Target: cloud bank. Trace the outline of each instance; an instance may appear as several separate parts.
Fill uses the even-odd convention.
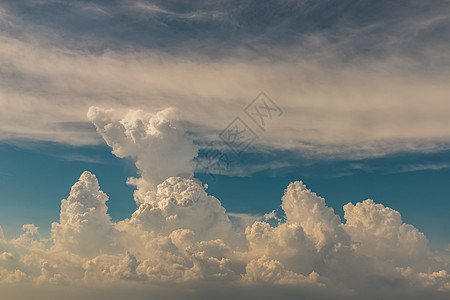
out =
[[[222,296],[244,298],[251,295],[266,299],[271,295],[282,293],[287,299],[303,296],[313,299],[328,298],[332,295],[338,299],[368,299],[380,297],[391,299],[419,299],[425,295],[430,299],[444,299],[450,295],[450,257],[429,251],[427,238],[411,225],[403,223],[399,212],[369,200],[344,206],[345,222],[340,219],[321,197],[310,190],[300,181],[293,182],[286,188],[281,204],[286,219],[280,220],[272,213],[244,228],[232,221],[218,199],[209,195],[198,179],[167,176],[168,172],[178,172],[177,166],[185,171],[195,154],[192,142],[181,128],[177,127],[161,113],[149,114],[142,111],[130,111],[122,120],[112,120],[112,111],[91,107],[88,115],[101,135],[119,157],[131,156],[135,160],[142,176],[129,182],[138,185],[134,198],[139,207],[130,217],[119,222],[112,222],[107,213],[108,196],[102,191],[94,174],[86,170],[73,186],[68,197],[61,201],[60,221],[52,224],[51,236],[47,238],[40,237],[38,228],[31,224],[23,225],[23,233],[16,239],[5,239],[0,227],[0,284],[8,292],[16,285],[16,296],[25,294],[17,287],[28,286],[28,290],[48,286],[50,291],[47,297],[56,297],[63,290],[84,287],[108,296],[116,285],[126,290],[135,290],[136,300],[161,293],[168,297],[207,298],[220,292]],[[178,149],[189,149],[179,156]],[[176,286],[169,292],[166,288]]]

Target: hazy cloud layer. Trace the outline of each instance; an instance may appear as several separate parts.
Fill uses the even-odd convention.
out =
[[[252,1],[187,2],[179,1],[153,1],[107,2],[20,1],[0,4],[0,139],[20,138],[55,141],[77,145],[95,144],[99,142],[92,126],[88,125],[85,113],[90,106],[113,107],[124,112],[131,108],[154,112],[172,106],[176,120],[187,123],[197,142],[217,139],[217,135],[237,115],[252,125],[241,110],[263,89],[286,113],[271,124],[264,133],[255,128],[260,137],[252,149],[256,152],[269,149],[288,150],[307,157],[373,157],[401,151],[437,151],[449,148],[450,124],[448,116],[450,112],[448,79],[448,2],[438,0],[432,5],[417,1],[398,2],[380,1],[339,2],[329,1],[269,1],[264,4]]]

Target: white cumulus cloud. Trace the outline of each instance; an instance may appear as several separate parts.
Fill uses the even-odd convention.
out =
[[[234,223],[218,199],[207,194],[203,185],[197,179],[172,176],[181,171],[192,171],[190,163],[196,149],[184,131],[162,113],[155,115],[133,110],[123,119],[114,121],[113,112],[97,108],[90,108],[89,117],[117,156],[134,158],[142,177],[130,181],[138,186],[135,195],[138,208],[130,217],[114,223],[107,213],[108,196],[101,190],[96,176],[88,171],[84,172],[73,186],[68,197],[61,201],[60,220],[52,225],[50,238],[41,237],[37,227],[31,224],[23,225],[23,233],[17,239],[5,239],[0,230],[0,284],[16,283],[55,286],[69,286],[99,288],[108,284],[126,287],[143,287],[150,292],[158,287],[177,285],[184,291],[206,292],[212,290],[215,283],[231,287],[223,294],[238,297],[241,289],[266,297],[259,287],[282,288],[313,299],[325,294],[354,299],[372,297],[418,299],[423,292],[430,298],[448,297],[450,281],[450,258],[431,252],[424,235],[411,225],[404,223],[399,212],[370,200],[344,206],[346,223],[326,204],[325,199],[312,192],[300,181],[293,182],[286,189],[280,205],[287,218],[274,226],[267,220],[275,217],[274,211],[251,221],[243,230],[241,222]]]
[[[147,192],[154,190],[155,186],[170,176],[185,173],[193,173],[193,166],[191,161],[197,154],[198,149],[193,143],[191,139],[187,138],[185,130],[173,121],[167,119],[170,109],[163,110],[154,115],[140,110],[129,111],[127,115],[121,120],[113,120],[112,111],[95,107],[91,107],[88,112],[88,118],[95,126],[98,132],[112,149],[114,154],[119,157],[130,157],[135,159],[137,167],[143,178],[130,178],[129,182],[137,186],[136,199],[139,203],[146,202],[145,198],[148,197]]]

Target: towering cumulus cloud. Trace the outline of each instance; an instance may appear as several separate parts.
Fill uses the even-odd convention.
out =
[[[257,221],[243,230],[233,224],[219,200],[207,194],[199,180],[172,176],[192,171],[191,161],[198,150],[179,125],[167,119],[167,110],[154,115],[139,111],[131,111],[121,120],[113,120],[112,111],[92,107],[87,114],[99,133],[112,148],[115,155],[134,159],[142,177],[129,181],[138,187],[134,198],[139,207],[130,217],[119,222],[112,222],[107,213],[107,196],[100,188],[96,176],[86,170],[73,186],[69,196],[61,201],[60,221],[52,224],[51,238],[41,238],[35,225],[24,225],[22,235],[12,240],[5,239],[0,227],[0,282],[5,283],[20,283],[94,287],[101,289],[111,285],[144,290],[142,300],[164,286],[177,286],[181,292],[167,293],[165,297],[208,298],[215,296],[270,299],[281,294],[286,298],[315,298],[372,299],[384,298],[401,299],[447,299],[450,295],[450,258],[430,251],[426,237],[411,225],[403,223],[399,212],[369,200],[344,206],[346,223],[342,221],[320,196],[311,191],[300,181],[291,183],[285,191],[281,205],[286,217],[284,221],[275,226],[266,219]]]
[[[56,248],[68,249],[72,252],[84,255],[92,255],[99,254],[104,248],[111,249],[116,245],[115,240],[117,236],[117,232],[107,213],[106,201],[108,200],[108,196],[99,189],[99,185],[96,177],[86,170],[80,177],[78,182],[73,185],[69,197],[61,201],[60,223],[53,223],[52,228],[52,235],[54,242]]]
[[[112,111],[94,107],[90,107],[87,116],[95,126],[98,132],[112,149],[113,153],[120,158],[129,157],[135,159],[136,165],[143,178],[130,178],[129,182],[137,187],[136,200],[139,204],[144,202],[148,192],[154,190],[157,184],[161,183],[164,179],[177,174],[194,172],[191,161],[197,154],[198,149],[186,135],[185,131],[174,122],[166,118],[173,110],[167,109],[154,115],[140,110],[131,111],[121,120],[113,120]]]

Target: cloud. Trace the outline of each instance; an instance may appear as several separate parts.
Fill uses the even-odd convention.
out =
[[[4,260],[11,260],[13,259],[13,255],[11,253],[7,252],[3,252],[0,256],[1,259]]]
[[[61,210],[59,223],[53,223],[51,230],[55,248],[70,249],[71,252],[90,256],[101,253],[104,248],[110,251],[116,247],[117,243],[115,241],[120,234],[114,227],[107,212],[106,202],[109,197],[99,189],[99,185],[96,177],[86,170],[80,177],[78,182],[72,188],[69,197],[61,201]]]
[[[301,181],[299,182],[291,183],[286,190],[282,200],[282,207],[285,213],[288,223],[299,224],[304,232],[310,239],[314,241],[315,247],[319,250],[334,244],[338,241],[347,245],[345,232],[341,227],[341,222],[339,217],[335,215],[333,209],[326,206],[325,201],[326,200],[309,191]]]
[[[417,228],[403,222],[399,212],[370,200],[344,206],[346,223],[321,198],[298,180],[286,188],[281,205],[286,218],[273,225],[273,212],[261,217],[229,214],[218,199],[208,194],[202,184],[190,176],[194,170],[191,161],[197,154],[198,145],[217,138],[217,134],[237,115],[244,117],[242,110],[261,90],[265,90],[285,112],[282,119],[271,124],[254,145],[253,152],[287,151],[308,157],[374,157],[402,151],[433,151],[448,149],[449,110],[447,77],[448,41],[439,34],[448,32],[446,10],[438,8],[427,10],[416,3],[404,11],[412,21],[397,22],[400,11],[378,1],[373,6],[363,6],[361,18],[329,14],[328,1],[310,6],[305,2],[283,2],[282,11],[276,1],[269,1],[258,11],[253,2],[225,3],[233,7],[229,14],[218,13],[210,19],[203,12],[212,10],[213,5],[202,2],[178,11],[166,3],[136,1],[131,16],[143,24],[145,35],[131,27],[117,33],[132,46],[125,52],[112,32],[96,36],[95,31],[106,27],[85,25],[94,13],[102,18],[91,18],[89,22],[109,21],[113,29],[130,15],[121,15],[114,3],[109,6],[78,4],[75,14],[58,1],[40,1],[34,8],[45,5],[56,21],[61,18],[73,27],[60,27],[62,34],[48,28],[58,27],[43,15],[35,14],[37,21],[29,22],[20,8],[30,4],[0,4],[0,139],[22,138],[80,145],[98,144],[100,140],[86,120],[86,115],[116,156],[134,158],[140,177],[128,179],[128,183],[137,186],[134,199],[139,208],[128,218],[114,223],[107,213],[108,196],[102,191],[94,174],[85,170],[62,202],[59,221],[52,224],[50,237],[42,237],[34,224],[25,224],[19,237],[6,240],[0,227],[0,284],[6,295],[25,295],[32,288],[58,300],[70,290],[78,297],[87,289],[112,299],[122,297],[116,289],[131,291],[139,300],[155,294],[178,299],[180,295],[195,299],[216,297],[272,299],[281,295],[292,298],[399,299],[448,299],[450,291],[450,257],[429,250],[426,237]],[[183,52],[177,49],[202,49],[201,39],[209,36],[204,43],[226,47]],[[225,29],[214,34],[204,31],[209,21]],[[63,39],[64,33],[75,33],[87,39],[80,41]],[[193,30],[184,30],[194,38],[184,41],[179,22]],[[372,19],[372,8],[387,20]],[[84,31],[83,26],[93,29],[95,38]],[[161,37],[168,37],[164,46],[157,47]],[[138,14],[134,8],[144,6],[148,9]],[[316,23],[305,22],[310,18],[321,21]],[[151,32],[155,40],[145,38]],[[109,111],[98,107],[115,107]]]
[[[277,150],[290,151],[300,157],[331,158],[361,158],[382,156],[403,151],[437,151],[449,149],[449,88],[445,80],[448,76],[448,53],[444,51],[447,40],[439,37],[447,18],[437,7],[425,13],[418,2],[404,10],[417,18],[398,20],[398,10],[392,16],[383,4],[375,4],[378,12],[393,22],[367,18],[367,23],[350,18],[347,29],[335,15],[330,18],[340,30],[327,26],[322,31],[313,26],[304,32],[297,26],[301,42],[279,43],[272,47],[257,39],[251,39],[252,50],[243,42],[223,47],[226,54],[205,54],[201,50],[176,53],[163,47],[131,47],[126,51],[109,46],[102,38],[90,39],[105,43],[99,52],[79,42],[76,47],[67,42],[47,24],[37,29],[20,16],[20,9],[13,5],[1,5],[9,21],[24,32],[20,35],[5,29],[0,35],[0,59],[3,63],[0,74],[0,140],[16,138],[53,141],[77,145],[97,144],[101,142],[87,122],[85,112],[90,106],[111,107],[123,112],[130,108],[154,112],[173,106],[176,119],[190,125],[187,129],[199,144],[218,139],[218,134],[235,116],[241,116],[249,125],[253,123],[241,111],[262,89],[287,113],[272,123],[263,135],[256,127],[259,138],[249,150],[258,153]],[[277,26],[274,35],[287,26],[304,24],[289,12],[296,12],[303,17],[326,10],[328,2],[310,6],[288,2],[282,8],[286,15],[274,15],[277,2],[270,2],[261,9]],[[251,15],[265,28],[261,15],[256,15],[254,3],[238,4],[235,11],[221,21],[239,24],[236,31],[252,31],[244,16]],[[214,9],[205,2],[184,6],[183,14]],[[160,8],[169,12],[176,10],[171,4],[138,1],[134,3]],[[113,15],[125,10],[120,5],[114,3],[103,8]],[[259,171],[257,165],[231,171],[241,175]],[[372,43],[379,45],[378,54],[362,49]],[[167,23],[170,32],[178,32],[176,25]],[[58,10],[58,6],[47,2],[47,8]],[[189,43],[199,50],[198,39]],[[426,37],[432,38],[432,43],[420,43]],[[78,10],[69,10],[68,14],[79,14]],[[393,33],[390,39],[384,38],[387,32]],[[135,40],[149,40],[141,35]],[[416,53],[408,53],[407,49],[416,49]],[[337,35],[331,39],[328,30]],[[81,13],[80,21],[88,18]],[[75,31],[83,30],[73,25]]]
[[[270,260],[263,256],[257,260],[253,260],[248,263],[246,267],[246,273],[243,277],[243,280],[251,283],[256,282],[265,282],[271,284],[289,284],[298,285],[313,284],[317,282],[320,276],[317,273],[313,272],[307,276],[299,275],[286,269],[281,263],[275,260]]]
[[[408,279],[409,285],[415,289],[426,288],[432,288],[440,291],[449,292],[450,290],[450,286],[449,279],[450,281],[450,276],[446,270],[442,270],[438,272],[426,273],[417,273],[413,271],[409,266],[407,269],[399,268],[399,270],[404,277]]]
[[[100,191],[95,176],[88,172],[84,172],[66,200],[62,200],[61,221],[53,224],[51,241],[40,238],[36,227],[32,225],[23,226],[24,234],[16,239],[2,242],[10,249],[2,254],[0,279],[3,283],[32,281],[40,284],[63,285],[84,285],[112,283],[123,285],[150,283],[160,285],[176,283],[196,286],[218,281],[241,288],[261,285],[294,287],[306,293],[317,289],[316,296],[337,289],[342,296],[351,291],[356,296],[364,296],[383,288],[401,295],[404,288],[408,287],[405,293],[412,290],[447,293],[449,281],[449,264],[438,260],[427,248],[425,237],[412,226],[401,222],[400,213],[369,200],[345,206],[347,223],[343,224],[322,199],[309,190],[300,181],[289,185],[282,200],[287,220],[273,227],[264,221],[257,221],[247,228],[243,239],[232,225],[219,201],[206,193],[198,182],[192,179],[170,177],[156,188],[158,197],[151,205],[144,202],[130,218],[117,223],[111,222],[106,213],[107,196]],[[202,192],[198,198],[194,198],[195,192]]]
[[[141,178],[130,178],[129,183],[137,186],[136,199],[139,203],[145,202],[146,193],[153,190],[155,186],[171,175],[184,173],[193,175],[194,167],[191,161],[197,154],[198,149],[186,135],[186,130],[180,127],[181,125],[167,119],[170,108],[153,115],[140,110],[129,111],[122,120],[113,120],[110,111],[95,107],[91,107],[88,112],[88,118],[95,126],[98,132],[112,149],[113,154],[121,158],[128,157],[135,158],[136,166],[140,172]]]
[[[311,298],[320,298],[329,293],[348,299],[377,295],[387,298],[420,299],[421,293],[428,293],[430,298],[448,295],[450,280],[450,259],[446,255],[430,252],[425,236],[411,225],[403,223],[399,212],[369,200],[344,206],[345,224],[326,204],[325,200],[310,190],[300,181],[293,182],[286,188],[281,205],[286,218],[273,225],[274,211],[258,218],[228,214],[218,199],[207,194],[203,185],[197,179],[186,177],[166,177],[170,169],[154,168],[145,162],[137,162],[160,155],[187,162],[192,158],[192,140],[162,114],[151,115],[140,111],[131,111],[122,120],[112,121],[113,112],[91,107],[88,115],[118,157],[133,157],[143,176],[137,180],[150,187],[145,193],[135,193],[137,209],[129,218],[114,223],[107,213],[108,196],[101,190],[95,175],[86,170],[73,186],[68,197],[61,201],[60,221],[52,224],[50,238],[41,237],[38,228],[31,224],[23,225],[22,233],[17,239],[0,239],[0,284],[12,283],[48,285],[50,289],[62,286],[96,287],[99,293],[106,293],[101,287],[110,284],[126,287],[141,286],[149,291],[176,284],[182,289],[205,293],[216,283],[230,287],[235,291],[242,289],[256,293],[262,284],[275,290],[283,287],[285,292],[294,289],[296,295],[312,295]],[[178,151],[170,152],[171,145],[183,144],[190,150],[176,158]],[[162,182],[155,185],[154,178],[162,178]]]
[[[393,262],[396,266],[403,267],[412,267],[418,271],[426,271],[433,263],[433,259],[428,246],[428,241],[424,235],[411,225],[402,222],[400,213],[381,204],[375,204],[374,201],[369,199],[355,205],[350,203],[344,206],[345,217],[347,221],[344,227],[354,242],[359,252],[370,257],[375,257],[380,261]]]

